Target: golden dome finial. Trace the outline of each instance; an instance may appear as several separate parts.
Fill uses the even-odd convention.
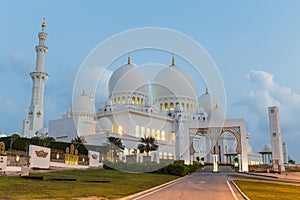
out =
[[[171,66],[175,66],[174,55],[172,52],[172,61]]]
[[[43,22],[41,26],[42,26],[42,30],[43,32],[46,27],[46,17],[44,17],[43,20]]]
[[[207,85],[206,88],[206,94],[209,94],[209,91]]]
[[[128,61],[127,63],[129,66],[130,62],[130,53],[128,53]]]

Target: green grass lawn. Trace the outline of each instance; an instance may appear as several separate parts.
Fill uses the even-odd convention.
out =
[[[31,173],[32,176],[43,176],[45,180],[29,180],[18,177],[10,177],[4,176],[0,177],[0,199],[70,199],[80,197],[96,196],[110,199],[119,198],[142,191],[149,188],[156,186],[174,179],[179,178],[176,176],[155,174],[127,173],[114,170],[109,170],[100,169],[96,170],[73,170],[42,173]],[[78,181],[53,181],[52,178],[76,178]],[[84,182],[85,181],[111,181],[106,183]]]
[[[300,187],[298,186],[287,185],[275,183],[271,183],[257,182],[242,180],[234,180],[234,181],[238,186],[251,200],[262,199],[267,199],[269,200],[274,199],[278,200],[278,199],[282,200],[283,199],[299,199],[300,197]]]

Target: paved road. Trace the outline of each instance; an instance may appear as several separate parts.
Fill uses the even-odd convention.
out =
[[[225,173],[194,173],[188,177],[167,186],[154,191],[136,198],[134,200],[159,200],[161,199],[166,200],[170,199],[174,200],[176,199],[185,200],[202,199],[209,200],[213,199],[218,200],[234,200],[243,199],[242,197],[233,186],[229,184],[227,176]]]

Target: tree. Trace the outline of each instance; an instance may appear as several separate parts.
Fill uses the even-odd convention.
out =
[[[13,144],[16,140],[20,138],[20,135],[16,134],[12,134],[10,137],[10,149],[12,149],[13,145]]]
[[[143,136],[145,137],[141,138],[139,142],[143,143],[141,144],[139,144],[137,148],[138,148],[141,153],[146,152],[148,157],[150,151],[154,151],[158,149],[158,143],[156,139],[154,137],[150,136],[149,137]]]
[[[71,143],[79,145],[81,144],[85,144],[86,142],[84,137],[82,136],[76,136],[75,138],[71,140]]]
[[[110,146],[111,152],[111,158],[114,160],[113,158],[117,156],[117,152],[121,151],[121,152],[123,151],[125,147],[122,143],[121,139],[120,138],[112,137],[108,137],[108,142]]]

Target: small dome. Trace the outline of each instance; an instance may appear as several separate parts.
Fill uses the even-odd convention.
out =
[[[186,97],[194,99],[196,99],[196,85],[191,75],[189,74],[183,69],[178,66],[174,65],[174,66],[167,67],[160,71],[154,79],[151,87],[152,97],[154,101],[160,99],[167,97],[176,97],[174,98],[182,97]]]
[[[7,137],[7,134],[6,136],[3,130],[1,134],[0,133],[0,138],[5,137]]]
[[[271,144],[267,143],[263,145],[262,148],[261,153],[271,153],[272,152],[272,148]]]
[[[224,121],[226,119],[226,115],[222,108],[221,108],[217,106],[216,106],[208,115],[209,120],[216,121]]]
[[[86,95],[82,94],[82,95],[75,99],[72,105],[71,112],[73,114],[83,114],[94,115],[95,113],[95,109],[93,101],[88,97]]]
[[[112,130],[112,123],[110,119],[106,117],[103,117],[99,119],[97,125],[96,132],[111,132]]]
[[[218,100],[207,91],[209,90],[206,90],[206,93],[202,95],[198,98],[198,102],[199,106],[201,106],[207,114],[208,113],[212,111],[212,109],[214,109],[217,104],[219,104]]]
[[[146,96],[148,95],[149,85],[147,77],[145,75],[136,65],[132,64],[127,64],[117,69],[112,75],[109,81],[108,87],[109,91],[109,97],[110,97],[115,94],[127,92],[132,94],[133,93],[140,93]]]

